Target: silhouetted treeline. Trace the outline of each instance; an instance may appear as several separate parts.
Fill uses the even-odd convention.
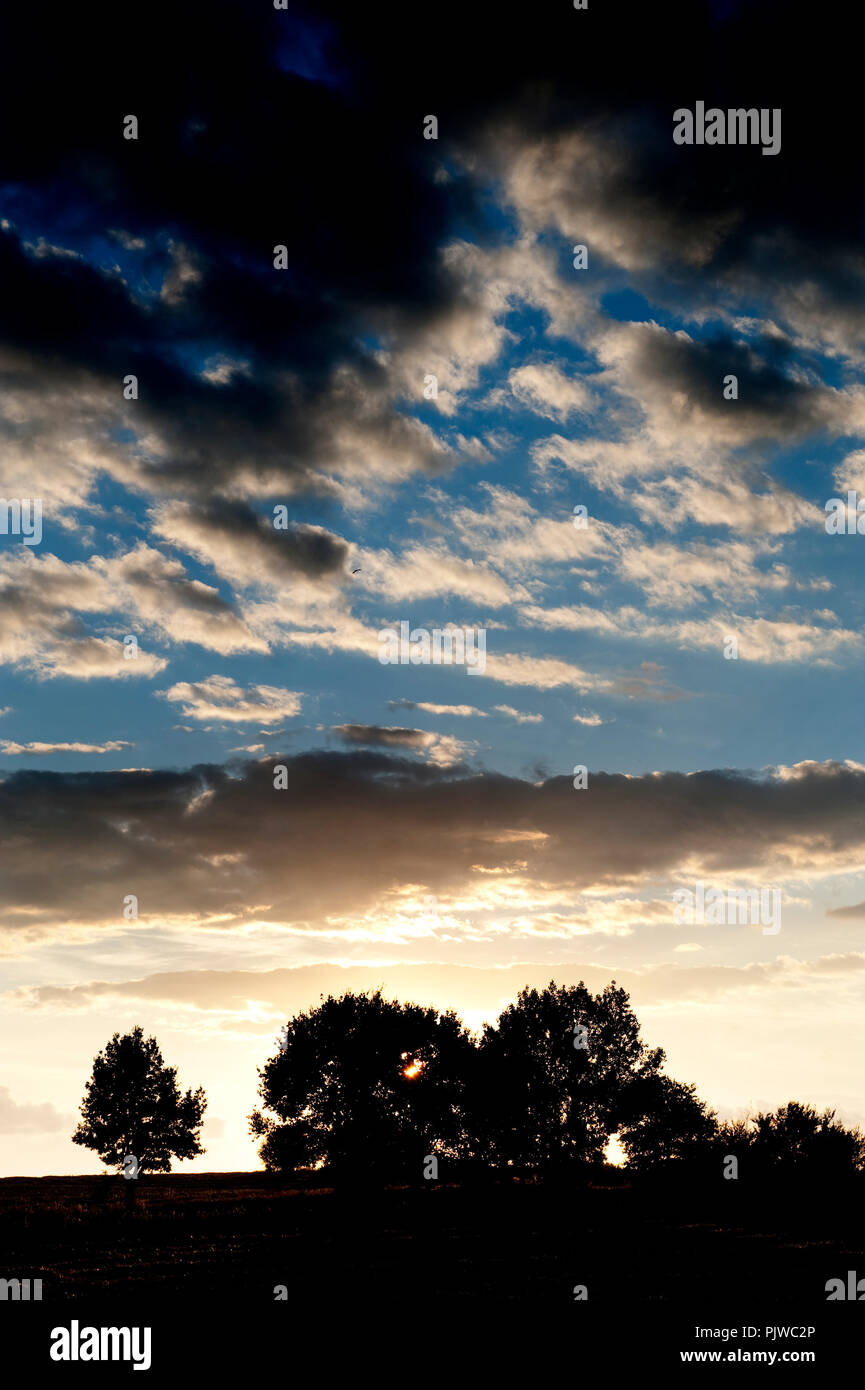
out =
[[[757,1177],[804,1172],[842,1177],[865,1169],[865,1136],[836,1122],[833,1114],[791,1101],[776,1112],[722,1125],[691,1086],[664,1075],[665,1053],[643,1044],[627,992],[613,982],[595,996],[583,985],[525,990],[476,1041],[454,1013],[385,1000],[379,992],[324,998],[320,1006],[287,1022],[278,1052],[258,1071],[264,1111],[254,1111],[249,1122],[266,1168],[283,1172],[326,1168],[330,1176],[354,1180],[376,1177],[413,1181],[451,1171],[554,1176],[601,1165],[609,1138],[617,1135],[633,1171],[727,1169],[725,1176],[737,1176],[736,1164]]]

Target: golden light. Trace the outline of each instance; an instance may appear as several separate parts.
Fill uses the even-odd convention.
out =
[[[623,1167],[628,1159],[628,1151],[624,1148],[617,1134],[612,1136],[608,1139],[604,1154],[604,1161],[609,1165],[616,1167]]]
[[[423,1064],[421,1061],[417,1060],[410,1063],[403,1071],[403,1075],[411,1080],[422,1072]]]

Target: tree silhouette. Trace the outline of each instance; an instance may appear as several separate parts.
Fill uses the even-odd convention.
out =
[[[665,1056],[661,1049],[648,1049],[639,1039],[639,1026],[626,993],[613,982],[594,997],[582,982],[573,987],[559,987],[553,981],[542,991],[527,988],[501,1014],[495,1027],[486,1024],[481,1042],[478,1083],[473,1094],[475,1141],[490,1163],[550,1171],[576,1161],[601,1162],[608,1137],[637,1118],[647,1083],[657,1077]]]
[[[140,1025],[131,1032],[122,1036],[116,1033],[103,1051],[96,1056],[80,1109],[83,1116],[71,1138],[73,1142],[96,1151],[103,1162],[122,1171],[124,1156],[131,1154],[137,1158],[139,1171],[170,1171],[172,1157],[190,1158],[204,1152],[198,1137],[207,1102],[203,1088],[180,1095],[175,1068],[165,1066],[155,1037],[145,1039]],[[136,1185],[132,1179],[127,1184],[129,1200]]]
[[[254,1110],[250,1118],[250,1132],[263,1140],[258,1151],[267,1168],[290,1171],[326,1165],[333,1174],[353,1181],[373,1174],[421,1177],[424,1156],[453,1156],[465,1152],[464,1090],[474,1048],[469,1035],[452,1011],[439,1015],[434,1009],[386,1001],[377,990],[369,994],[346,993],[338,999],[330,996],[317,1008],[293,1018],[286,1027],[281,1049],[259,1071],[259,1094],[275,1118]]]
[[[835,1110],[827,1109],[820,1114],[812,1105],[791,1101],[774,1112],[760,1113],[721,1127],[718,1144],[729,1152],[746,1155],[753,1173],[758,1176],[792,1176],[807,1170],[810,1176],[841,1177],[865,1170],[865,1135],[857,1128],[848,1129],[835,1119]]]
[[[267,1169],[291,1172],[323,1167],[342,1180],[420,1178],[426,1155],[459,1160],[459,1171],[524,1171],[551,1176],[576,1166],[602,1162],[608,1138],[617,1134],[633,1172],[656,1172],[674,1163],[678,1180],[687,1162],[697,1175],[730,1153],[747,1157],[750,1174],[763,1177],[802,1171],[841,1176],[865,1169],[865,1135],[835,1122],[834,1113],[791,1102],[774,1113],[721,1124],[693,1087],[663,1074],[664,1051],[644,1045],[627,992],[613,981],[595,996],[585,986],[559,987],[553,980],[544,990],[525,987],[476,1044],[454,1013],[384,1000],[379,992],[331,997],[287,1023],[282,1048],[259,1069],[259,1093],[265,1105],[250,1116],[250,1131],[260,1140],[259,1153]]]
[[[628,1156],[628,1166],[641,1171],[652,1169],[672,1160],[681,1161],[703,1157],[718,1131],[716,1116],[697,1096],[694,1085],[686,1085],[663,1075],[647,1077],[639,1089],[640,1113],[621,1128],[618,1136]]]

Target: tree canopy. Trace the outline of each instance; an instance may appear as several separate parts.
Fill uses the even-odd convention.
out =
[[[457,1154],[465,1142],[464,1092],[473,1049],[469,1035],[453,1012],[438,1015],[434,1009],[386,1001],[379,992],[329,997],[318,1008],[293,1018],[285,1029],[280,1051],[259,1071],[259,1094],[276,1119],[254,1112],[251,1118],[251,1132],[264,1140],[260,1152],[267,1167],[285,1169],[314,1167],[324,1163],[347,1176],[401,1170],[428,1155]]]
[[[481,1039],[479,1077],[482,1093],[477,1099],[489,1155],[493,1163],[548,1170],[575,1161],[601,1162],[608,1138],[640,1110],[648,1083],[657,1076],[665,1056],[660,1049],[649,1050],[640,1040],[638,1023],[625,992],[613,982],[595,996],[582,983],[569,988],[550,983],[544,990],[526,989],[502,1012],[495,1026],[486,1025]]]
[[[73,1142],[96,1151],[103,1162],[122,1172],[124,1156],[131,1154],[137,1158],[140,1171],[170,1172],[172,1156],[186,1160],[204,1152],[198,1137],[207,1103],[203,1088],[181,1094],[178,1087],[176,1068],[166,1066],[155,1037],[146,1038],[139,1025],[125,1035],[116,1034],[96,1057],[80,1109],[82,1117],[72,1137]]]
[[[681,1083],[663,1075],[657,1075],[648,1079],[641,1091],[639,1110],[631,1115],[620,1131],[619,1139],[628,1157],[628,1165],[638,1170],[649,1170],[671,1160],[682,1161],[706,1156],[717,1132],[717,1121],[715,1116],[698,1097],[694,1086]]]
[[[525,988],[476,1041],[453,1013],[385,1000],[380,991],[324,998],[319,1006],[288,1021],[280,1048],[259,1071],[261,1107],[249,1117],[266,1168],[289,1172],[324,1167],[333,1175],[418,1178],[426,1156],[473,1161],[485,1171],[551,1175],[602,1162],[609,1139],[617,1135],[632,1171],[647,1172],[671,1165],[710,1166],[719,1173],[726,1154],[745,1156],[752,1174],[818,1168],[827,1173],[850,1173],[865,1167],[865,1136],[836,1122],[833,1114],[791,1101],[776,1112],[721,1125],[693,1087],[664,1074],[664,1050],[645,1045],[627,993],[613,981],[595,995],[582,983],[564,988],[553,981],[544,989]]]

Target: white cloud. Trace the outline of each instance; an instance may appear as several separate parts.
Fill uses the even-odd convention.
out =
[[[440,595],[456,595],[465,599],[495,606],[504,605],[529,595],[521,586],[512,586],[489,566],[489,556],[486,564],[475,564],[472,559],[459,558],[448,551],[445,546],[415,546],[407,547],[397,558],[387,551],[358,550],[358,556],[362,571],[362,587],[393,600],[412,601]]]
[[[116,751],[126,748],[135,747],[134,743],[126,741],[108,741],[102,744],[91,744],[80,742],[32,742],[24,744],[0,739],[0,751],[7,755],[20,755],[24,754],[43,755],[58,753],[75,753],[98,754]]]
[[[585,383],[578,378],[568,376],[559,368],[551,363],[530,363],[511,370],[508,376],[508,385],[513,396],[518,403],[530,409],[537,414],[564,422],[572,414],[585,412],[592,402],[592,395]]]
[[[594,690],[610,689],[613,683],[558,658],[532,656],[528,654],[512,653],[491,654],[487,651],[485,676],[504,684],[530,686],[542,690],[566,685],[585,693]]]
[[[489,717],[486,712],[474,706],[464,704],[454,705],[449,705],[426,702],[417,702],[405,700],[390,701],[391,708],[403,708],[414,709],[437,715],[444,715],[452,717]]]
[[[508,705],[495,705],[495,710],[499,712],[521,724],[543,722],[543,716],[539,714],[528,713],[524,713]]]
[[[284,718],[296,715],[301,709],[301,695],[283,688],[260,685],[245,688],[238,687],[232,678],[215,674],[199,682],[179,682],[166,690],[154,692],[161,698],[181,704],[183,717],[203,721],[273,724]]]
[[[746,617],[732,613],[693,620],[659,620],[633,607],[601,611],[582,605],[543,609],[537,605],[522,609],[522,615],[526,623],[546,629],[589,630],[617,636],[664,642],[683,648],[716,649],[721,656],[728,636],[735,636],[738,643],[738,659],[767,664],[808,661],[818,664],[828,664],[845,653],[857,653],[862,645],[862,634],[837,626],[822,626],[785,617],[770,619]],[[832,622],[833,614],[815,614]]]

